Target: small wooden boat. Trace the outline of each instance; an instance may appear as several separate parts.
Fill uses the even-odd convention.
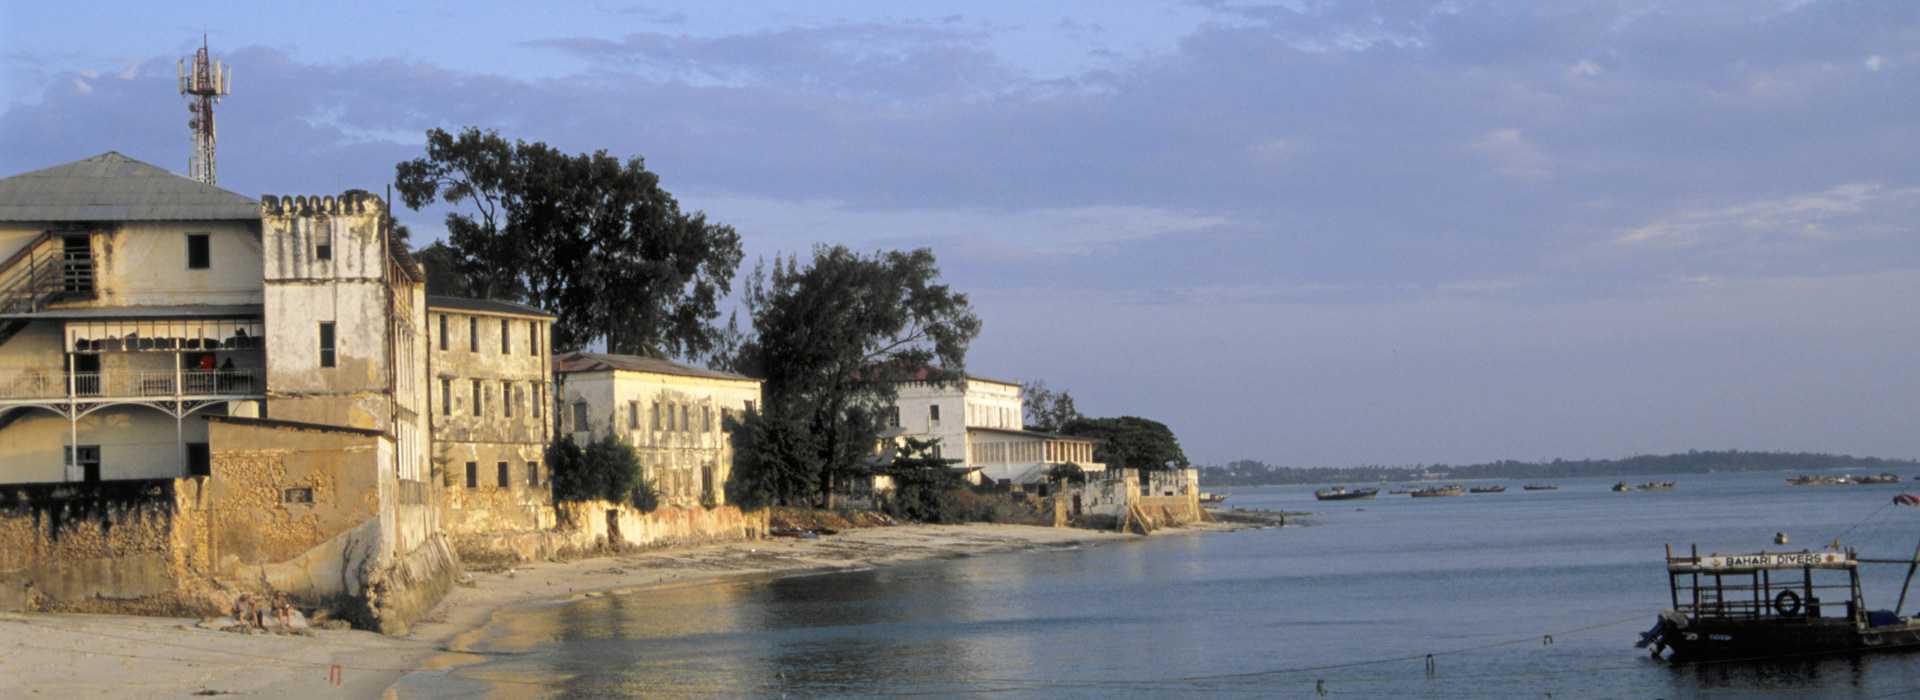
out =
[[[1558,490],[1559,486],[1551,484],[1528,484],[1521,487],[1527,491],[1547,491]]]
[[[1618,482],[1610,488],[1615,492],[1630,492],[1634,488],[1625,482]]]
[[[1203,492],[1199,498],[1200,503],[1205,504],[1212,504],[1224,502],[1228,496],[1227,494],[1218,494],[1207,492]]]
[[[1889,473],[1883,473],[1875,476],[1864,476],[1857,479],[1854,483],[1863,485],[1872,484],[1887,484],[1892,483],[1896,484],[1901,482],[1901,477],[1897,475]]]
[[[1414,498],[1433,497],[1461,496],[1465,494],[1465,490],[1461,487],[1456,485],[1448,485],[1419,489],[1409,495]]]
[[[1378,493],[1378,489],[1372,488],[1350,490],[1343,486],[1337,486],[1314,491],[1317,500],[1328,501],[1373,499]]]
[[[1487,486],[1475,486],[1470,488],[1469,491],[1476,494],[1494,494],[1506,492],[1506,487],[1499,485],[1489,485]]]
[[[1672,490],[1675,486],[1675,482],[1671,481],[1662,481],[1658,482],[1649,482],[1639,485],[1637,488],[1642,491],[1665,491]]]
[[[1413,493],[1414,489],[1394,489],[1387,492],[1391,495],[1408,495]]]

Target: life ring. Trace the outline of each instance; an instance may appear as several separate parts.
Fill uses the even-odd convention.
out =
[[[1797,616],[1803,609],[1802,601],[1799,594],[1791,590],[1783,590],[1773,599],[1773,608],[1780,615],[1786,617]]]

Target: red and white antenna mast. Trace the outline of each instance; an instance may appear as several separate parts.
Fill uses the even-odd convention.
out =
[[[189,97],[188,111],[193,115],[188,123],[194,137],[194,149],[190,158],[188,175],[192,179],[209,184],[216,184],[216,135],[213,106],[224,96],[230,94],[230,68],[210,58],[204,34],[203,47],[196,52],[191,67],[183,61],[178,62],[179,88],[181,94]]]

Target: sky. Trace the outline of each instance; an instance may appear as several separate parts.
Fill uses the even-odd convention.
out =
[[[0,3],[0,175],[37,169],[113,150],[183,173],[191,144],[174,67],[205,39],[233,71],[233,94],[218,107],[220,185],[248,195],[383,189],[397,162],[422,155],[425,130],[473,125],[567,149],[642,157],[683,204],[740,230],[749,262],[833,241],[864,250],[929,246],[985,322],[967,358],[970,371],[1068,389],[1088,415],[1142,415],[1169,423],[1198,464],[1247,459],[1301,466],[1595,457],[1733,447],[1919,458],[1920,307],[1920,3],[1799,0],[1552,2],[1132,2],[486,3],[93,3],[85,14],[59,3]],[[444,232],[440,211],[399,212],[422,242]]]

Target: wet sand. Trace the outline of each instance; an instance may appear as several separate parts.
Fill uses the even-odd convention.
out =
[[[312,636],[245,635],[198,628],[196,620],[92,615],[0,613],[0,697],[186,697],[230,694],[275,697],[396,697],[389,687],[409,672],[463,665],[481,657],[460,652],[480,636],[496,613],[508,607],[646,587],[709,581],[721,578],[868,568],[913,561],[1127,540],[1135,536],[1098,531],[1017,525],[971,524],[963,525],[911,525],[851,530],[810,541],[786,538],[645,551],[564,562],[536,563],[508,571],[473,574],[405,637],[395,639],[370,632],[316,630]],[[1162,533],[1172,534],[1234,529],[1231,525],[1202,524]],[[330,666],[340,665],[341,688],[330,685]]]

